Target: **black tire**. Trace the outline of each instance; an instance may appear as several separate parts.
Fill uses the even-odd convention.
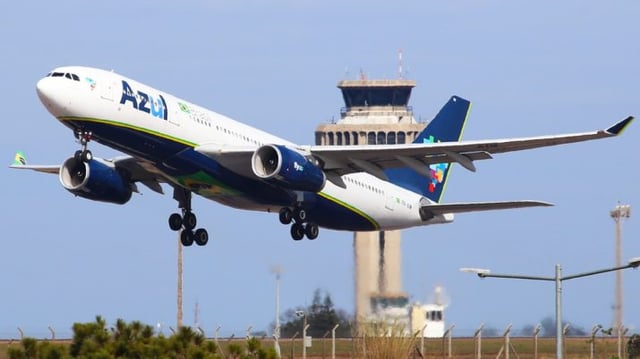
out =
[[[294,211],[294,217],[297,223],[303,223],[305,222],[307,218],[307,214],[305,210],[303,208],[299,207],[297,207]]]
[[[82,161],[86,163],[91,161],[93,158],[92,152],[90,150],[86,150],[82,152],[81,157]]]
[[[183,230],[180,235],[180,239],[183,246],[188,247],[192,245],[194,241],[194,235],[192,231],[188,230]]]
[[[293,223],[295,224],[292,224],[290,233],[293,240],[298,241],[304,238],[305,232],[305,230],[302,224],[298,223]]]
[[[197,219],[195,215],[191,212],[186,212],[183,217],[182,219],[184,228],[190,231],[194,229],[196,227],[197,223]]]
[[[279,219],[281,223],[286,225],[291,223],[293,219],[293,215],[292,211],[288,208],[285,207],[280,210],[279,215]]]
[[[305,233],[306,235],[309,240],[313,240],[317,238],[319,234],[319,228],[317,224],[313,223],[307,223],[305,227]]]
[[[172,213],[174,214],[171,214],[168,221],[170,229],[174,231],[179,231],[182,227],[183,221],[181,215],[177,213]]]
[[[206,229],[200,228],[195,231],[194,237],[195,243],[199,246],[203,246],[207,244],[209,239],[208,233]]]

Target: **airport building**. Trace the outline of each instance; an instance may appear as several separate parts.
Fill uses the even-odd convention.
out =
[[[340,110],[340,119],[331,123],[319,125],[315,132],[315,144],[320,145],[333,145],[340,146],[411,143],[427,125],[415,120],[409,100],[416,81],[401,78],[393,80],[370,80],[363,76],[357,80],[344,80],[339,82],[337,86],[341,91],[345,106]],[[355,321],[383,319],[406,326],[407,333],[420,323],[418,330],[422,329],[431,317],[438,319],[444,328],[442,309],[439,315],[434,313],[435,309],[409,303],[409,296],[402,290],[401,230],[373,232],[355,232],[353,241],[355,281]],[[429,325],[430,329],[436,326]]]

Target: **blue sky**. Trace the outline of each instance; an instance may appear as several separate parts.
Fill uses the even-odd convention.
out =
[[[474,102],[465,139],[501,138],[601,129],[639,110],[639,2],[541,1],[533,3],[505,1],[241,1],[129,2],[117,0],[108,2],[64,1],[11,1],[0,12],[1,63],[4,69],[0,89],[4,129],[0,133],[0,149],[8,166],[16,149],[24,150],[31,163],[59,164],[78,148],[70,131],[55,120],[40,103],[35,92],[36,81],[57,65],[83,65],[110,69],[236,119],[300,143],[312,144],[314,127],[339,116],[342,99],[336,85],[339,80],[356,77],[362,68],[370,78],[395,78],[398,48],[403,50],[406,75],[418,82],[411,101],[416,115],[427,121],[453,93]],[[567,275],[614,265],[614,223],[608,213],[619,202],[640,205],[638,161],[640,124],[635,123],[619,138],[504,155],[477,164],[477,174],[455,167],[444,197],[446,201],[537,199],[556,203],[555,207],[458,215],[454,224],[410,229],[403,233],[403,285],[414,301],[426,301],[436,284],[442,284],[452,301],[446,317],[458,335],[469,335],[481,323],[496,328],[534,324],[554,313],[554,289],[550,283],[480,279],[457,270],[469,266],[492,268],[496,272],[552,276],[555,263],[561,263]],[[68,336],[73,322],[91,320],[99,313],[112,323],[118,318],[176,326],[176,236],[167,226],[168,215],[177,209],[175,200],[146,190],[122,207],[78,199],[63,189],[55,176],[3,169],[3,201],[0,314],[0,338],[17,337],[17,326],[35,338],[48,336],[47,325],[55,328],[59,336]],[[275,215],[240,211],[198,198],[193,203],[201,225],[208,228],[212,239],[205,248],[185,248],[184,284],[185,322],[192,325],[196,301],[200,308],[200,324],[210,335],[219,324],[223,335],[242,334],[249,325],[265,331],[274,319],[275,279],[269,268],[282,266],[282,310],[310,303],[315,288],[329,291],[337,307],[354,311],[352,234],[323,230],[318,241],[293,242]],[[564,282],[564,319],[589,329],[593,324],[612,325],[615,274]],[[627,270],[624,275],[626,325],[640,331],[640,307],[634,299],[640,291],[640,272]],[[623,226],[623,259],[640,256],[637,218],[631,217]],[[96,156],[111,157],[119,154],[94,142],[91,147]]]

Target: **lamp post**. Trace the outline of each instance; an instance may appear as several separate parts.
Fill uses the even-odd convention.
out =
[[[275,306],[275,325],[273,337],[274,337],[274,345],[277,356],[281,358],[281,351],[279,342],[281,330],[279,318],[280,312],[280,280],[282,269],[278,266],[273,266],[271,270],[276,276],[276,283]]]
[[[622,219],[630,217],[631,211],[631,207],[628,205],[622,205],[618,204],[614,209],[609,212],[616,225],[616,266],[621,266],[621,249],[622,245],[621,240],[621,223]],[[620,271],[616,275],[615,313],[614,326],[617,329],[622,327],[623,315],[622,274]]]
[[[576,274],[563,277],[560,264],[556,264],[554,277],[503,274],[492,274],[489,269],[471,268],[461,268],[460,270],[464,272],[475,273],[481,278],[495,278],[516,279],[545,281],[551,281],[555,283],[555,308],[556,330],[556,358],[563,359],[563,342],[562,337],[563,333],[562,320],[562,282],[568,280],[619,270],[630,268],[637,268],[640,264],[640,257],[635,257],[629,261],[627,265],[620,266]]]

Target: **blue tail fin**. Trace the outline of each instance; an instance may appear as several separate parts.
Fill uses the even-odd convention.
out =
[[[469,101],[456,96],[452,96],[435,117],[418,136],[414,142],[415,143],[455,142],[460,141],[471,105]],[[438,202],[441,200],[451,168],[451,163],[430,164],[431,179],[426,178],[410,168],[399,168],[386,170],[385,173],[388,177],[390,182],[417,193],[420,193],[433,201]]]

